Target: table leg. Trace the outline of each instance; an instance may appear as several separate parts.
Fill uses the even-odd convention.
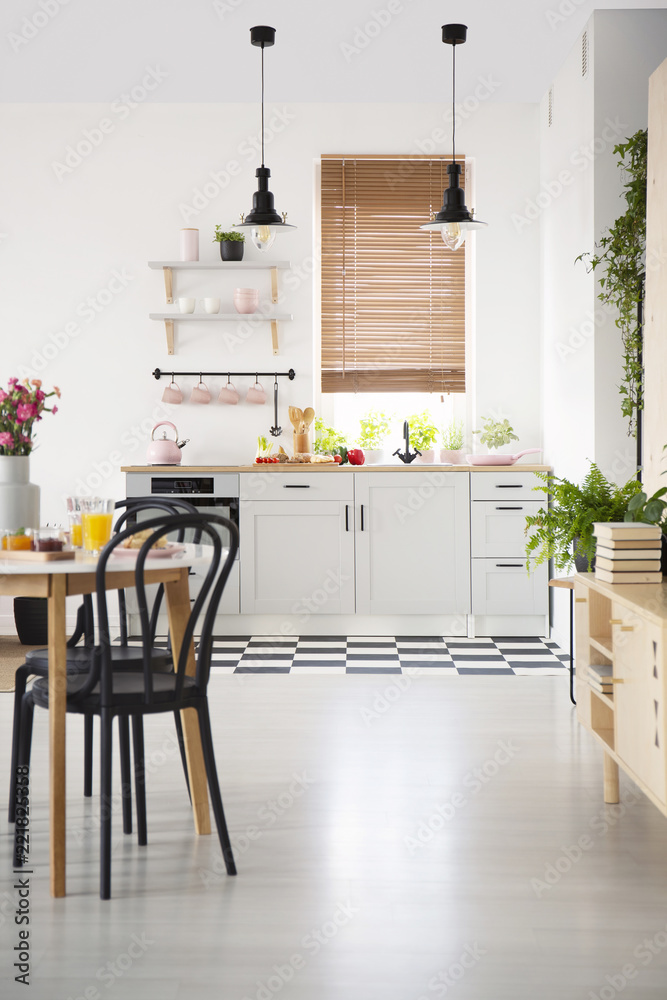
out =
[[[572,704],[576,706],[576,700],[574,694],[574,684],[575,680],[574,663],[574,587],[570,591],[570,631],[569,635],[570,645],[570,660],[569,664],[570,684],[570,699]]]
[[[49,773],[50,791],[50,884],[52,897],[64,897],[66,893],[66,761],[65,753],[67,673],[66,668],[66,636],[65,613],[66,575],[52,575],[49,584],[48,610],[49,688],[49,713],[50,769]]]
[[[188,766],[189,778],[195,829],[198,834],[211,834],[211,827],[206,772],[204,762],[197,714],[194,709],[186,709],[181,714],[185,749]],[[178,580],[165,584],[165,589],[174,662],[177,663],[180,652],[183,634],[191,611],[188,580],[188,568],[183,568]],[[194,676],[195,668],[194,647],[191,643],[185,672],[190,676]]]
[[[603,756],[603,780],[604,802],[608,804],[617,804],[619,801],[619,766],[610,755],[605,752]]]

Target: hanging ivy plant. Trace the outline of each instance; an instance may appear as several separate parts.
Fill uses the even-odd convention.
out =
[[[618,166],[625,172],[624,197],[627,204],[627,211],[615,221],[596,246],[597,254],[583,253],[576,260],[586,259],[591,271],[604,265],[604,275],[598,280],[602,290],[598,296],[601,301],[614,309],[617,314],[615,322],[622,334],[624,382],[618,387],[622,398],[622,413],[629,418],[628,435],[636,435],[636,413],[643,408],[643,372],[640,359],[642,332],[637,320],[637,310],[642,294],[645,263],[646,226],[647,156],[648,130],[640,130],[624,142],[617,145],[612,152],[619,157]]]

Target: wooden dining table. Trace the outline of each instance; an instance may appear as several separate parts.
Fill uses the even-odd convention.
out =
[[[65,603],[67,597],[95,593],[97,557],[78,553],[75,559],[47,562],[0,559],[0,596],[41,597],[48,600],[49,713],[50,885],[52,897],[63,897],[66,893],[66,758],[65,747],[66,725],[67,660]],[[208,546],[188,544],[181,553],[171,557],[148,560],[144,577],[146,583],[164,584],[173,656],[177,661],[191,608],[188,580],[189,567],[209,560]],[[195,829],[198,835],[210,834],[211,830],[207,783],[197,715],[193,708],[181,712]],[[134,587],[134,564],[125,556],[112,556],[106,571],[106,590],[115,590]],[[192,677],[195,673],[194,646],[191,641],[186,670]]]

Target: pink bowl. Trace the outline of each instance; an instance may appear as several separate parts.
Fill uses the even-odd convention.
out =
[[[243,314],[249,314],[253,313],[257,310],[259,303],[259,290],[255,289],[250,289],[236,288],[234,294],[234,305],[237,312]]]

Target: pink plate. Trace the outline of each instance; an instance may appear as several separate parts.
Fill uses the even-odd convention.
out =
[[[160,549],[151,549],[148,553],[147,559],[169,558],[185,550],[185,545],[174,543],[167,543],[167,547]],[[140,550],[118,547],[113,551],[112,555],[123,556],[131,558],[136,558]]]
[[[514,465],[519,458],[528,454],[539,453],[543,449],[534,448],[522,451],[514,455],[501,453],[482,455],[466,455],[466,459],[469,465],[478,466],[507,466]]]

